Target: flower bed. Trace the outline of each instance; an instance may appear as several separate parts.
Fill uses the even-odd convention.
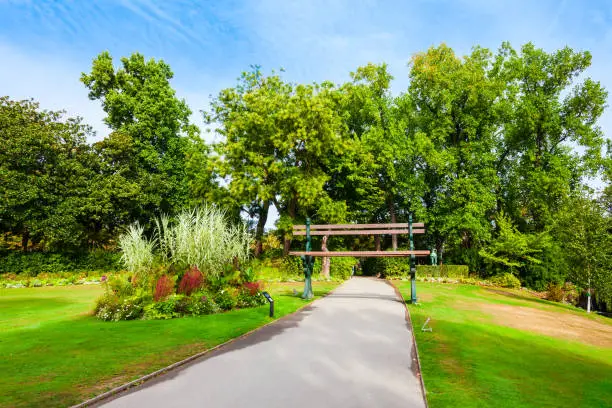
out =
[[[145,235],[145,229],[137,223],[130,225],[119,239],[123,262],[130,275],[113,277],[104,281],[106,292],[97,302],[94,312],[98,318],[108,321],[143,319],[166,319],[215,313],[228,310],[263,305],[266,301],[261,293],[262,285],[255,281],[255,275],[250,268],[246,268],[249,256],[249,245],[253,238],[244,224],[234,225],[229,222],[224,212],[214,207],[203,207],[181,212],[173,220],[165,215],[155,220],[156,230],[149,236]]]
[[[12,273],[8,273],[0,275],[0,288],[18,288],[33,287],[56,286],[100,284],[103,278],[110,275],[104,275],[98,272],[84,273],[63,272],[61,273],[41,273],[34,277],[27,277]],[[119,275],[122,273],[116,273],[111,276]]]

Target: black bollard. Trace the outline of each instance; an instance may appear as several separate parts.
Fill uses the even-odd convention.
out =
[[[262,291],[263,296],[266,298],[270,305],[270,309],[269,314],[270,317],[274,317],[274,301],[268,292],[264,291],[263,293]]]

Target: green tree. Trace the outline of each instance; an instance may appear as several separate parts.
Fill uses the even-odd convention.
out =
[[[497,167],[501,170],[504,193],[501,198],[507,213],[517,221],[521,231],[543,231],[552,224],[555,213],[570,194],[579,189],[585,176],[594,176],[601,170],[603,162],[601,154],[605,139],[597,123],[606,103],[607,93],[600,84],[587,77],[580,79],[591,64],[590,52],[576,52],[568,47],[549,53],[537,48],[531,43],[524,45],[518,53],[504,42],[496,58],[496,75],[507,84],[504,94],[506,106],[510,106],[510,112],[503,124],[503,136],[501,140]],[[574,149],[570,145],[579,146],[583,152]]]
[[[512,220],[502,212],[497,215],[495,220],[496,232],[496,237],[484,248],[479,251],[480,256],[482,256],[486,263],[493,266],[494,272],[508,271],[517,275],[519,269],[530,263],[538,264],[542,262],[536,256],[542,252],[542,247],[546,246],[549,237],[546,233],[536,234],[524,234],[518,231],[516,227],[512,224]]]
[[[257,219],[256,231],[257,255],[261,250],[261,241],[270,206],[274,204],[280,215],[279,228],[286,234],[284,248],[287,252],[290,244],[289,227],[299,215],[316,214],[323,219],[339,218],[344,210],[343,203],[335,203],[324,190],[325,183],[329,180],[329,167],[334,157],[341,153],[343,146],[339,129],[343,125],[336,111],[336,91],[331,84],[295,85],[286,82],[277,74],[266,76],[256,67],[252,71],[243,73],[236,87],[223,90],[213,102],[211,110],[207,116],[209,123],[215,122],[219,124],[218,132],[223,138],[215,147],[217,155],[214,159],[215,172],[225,179],[230,195],[250,217]]]
[[[0,100],[0,196],[0,226],[3,231],[22,236],[22,246],[25,251],[30,242],[52,249],[72,249],[85,246],[88,240],[87,224],[91,208],[91,181],[94,175],[96,159],[86,141],[91,131],[89,127],[82,124],[80,118],[66,118],[63,112],[43,111],[34,101],[13,101],[3,96]]]
[[[405,165],[411,155],[405,132],[405,123],[390,91],[390,85],[393,78],[389,73],[386,64],[377,65],[370,64],[358,68],[351,76],[353,81],[342,86],[343,98],[342,110],[348,133],[346,139],[350,142],[347,154],[341,157],[342,161],[335,167],[341,169],[341,174],[332,178],[333,182],[330,186],[330,194],[348,203],[352,219],[363,222],[398,222],[398,214],[409,200],[402,193],[410,192],[415,180],[411,177],[410,182],[402,183],[413,174],[410,170],[404,171]],[[392,236],[392,248],[397,249],[397,236]],[[377,238],[375,247],[380,248],[380,242]]]
[[[89,97],[93,100],[100,100],[106,115],[105,122],[112,130],[128,137],[138,168],[142,170],[137,172],[138,178],[130,180],[140,184],[140,203],[134,208],[133,218],[149,218],[157,212],[172,213],[185,204],[188,198],[187,185],[185,181],[185,158],[190,138],[197,137],[198,129],[189,122],[190,111],[185,101],[177,98],[170,84],[173,74],[169,66],[162,60],[145,60],[144,56],[138,53],[121,59],[121,68],[114,68],[112,56],[107,52],[102,52],[93,62],[90,74],[83,73],[81,79],[89,90]]]
[[[411,82],[408,92],[415,111],[414,126],[411,131],[421,157],[413,171],[422,173],[427,189],[422,198],[425,207],[429,233],[440,255],[448,248],[454,253],[455,261],[470,263],[473,268],[477,266],[479,248],[491,238],[490,216],[495,212],[498,178],[495,171],[495,158],[496,137],[500,119],[498,101],[504,86],[489,77],[491,55],[488,50],[476,47],[470,56],[459,59],[449,47],[442,45],[413,56],[410,73]]]
[[[563,246],[565,256],[571,266],[569,275],[569,279],[587,292],[587,311],[591,312],[591,295],[594,291],[599,301],[606,302],[608,309],[612,303],[612,220],[601,203],[584,196],[576,195],[568,200],[557,215],[554,230]]]

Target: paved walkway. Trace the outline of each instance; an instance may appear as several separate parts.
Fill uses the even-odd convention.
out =
[[[104,405],[106,407],[212,407],[295,408],[306,407],[425,407],[419,381],[413,372],[411,335],[405,318],[405,310],[391,286],[382,281],[364,278],[352,278],[328,296],[290,317],[282,320],[211,354],[206,358],[183,369],[162,376]]]

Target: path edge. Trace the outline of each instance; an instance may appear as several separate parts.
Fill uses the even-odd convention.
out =
[[[411,334],[413,349],[416,355],[417,373],[421,387],[423,398],[425,404],[425,408],[429,408],[427,397],[427,394],[422,373],[422,369],[418,349],[416,339],[414,333],[414,328],[411,317],[409,309],[406,301],[398,287],[392,281],[386,279],[384,281],[394,288],[396,295],[401,299],[405,309],[405,317],[407,322],[413,330],[410,330]]]
[[[347,281],[344,281],[335,288],[316,299],[301,306],[293,312],[269,322],[265,324],[224,342],[167,366],[112,389],[80,403],[69,407],[70,408],[83,408],[93,406],[132,388],[139,386],[152,379],[181,367],[198,359],[203,357],[212,352],[227,346],[235,342],[251,335],[268,326],[289,318],[307,308],[336,291],[341,286]]]

